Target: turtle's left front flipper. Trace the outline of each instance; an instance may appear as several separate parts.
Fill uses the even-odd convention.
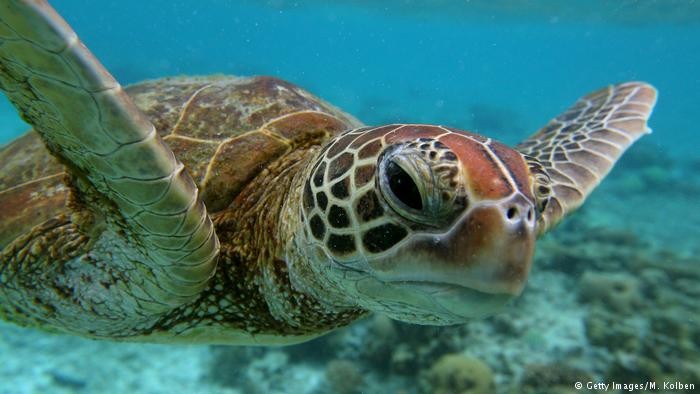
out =
[[[129,271],[132,279],[126,286],[140,286],[139,294],[130,294],[136,304],[147,303],[149,313],[163,312],[197,297],[215,271],[218,243],[212,224],[194,183],[172,152],[159,137],[153,125],[136,107],[120,86],[80,41],[67,23],[43,0],[1,0],[0,5],[0,89],[5,92],[25,120],[33,126],[52,153],[59,157],[76,179],[90,184],[100,202],[95,210],[106,217],[111,233],[138,261],[120,262],[132,265]],[[108,250],[85,255],[90,258],[98,257],[113,272],[125,272]],[[38,254],[36,259],[49,257]]]
[[[647,121],[656,102],[657,91],[650,85],[640,82],[629,82],[607,87],[580,98],[573,106],[552,120],[538,132],[519,144],[516,149],[525,155],[535,176],[549,176],[549,182],[543,182],[535,193],[542,195],[546,203],[538,225],[540,235],[582,204],[584,200],[607,174],[625,150],[643,135],[650,132],[647,126]]]

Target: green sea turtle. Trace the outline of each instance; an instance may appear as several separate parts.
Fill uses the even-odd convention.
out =
[[[655,88],[640,82],[621,83],[589,94],[513,149],[489,138],[443,126],[404,124],[370,127],[290,83],[267,77],[176,77],[144,82],[123,89],[79,41],[74,32],[44,0],[1,0],[0,5],[0,86],[33,130],[0,149],[0,316],[18,324],[98,338],[185,343],[278,344],[299,342],[348,324],[373,310],[407,322],[436,325],[454,324],[495,312],[522,291],[529,271],[536,238],[578,207],[630,145],[648,131],[646,123],[656,99]]]

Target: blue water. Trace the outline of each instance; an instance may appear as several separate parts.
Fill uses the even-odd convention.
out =
[[[354,5],[350,2],[218,1],[183,2],[161,1],[127,1],[89,2],[66,0],[52,2],[73,26],[83,40],[123,84],[169,75],[222,73],[241,75],[274,75],[299,84],[372,125],[396,121],[446,124],[481,131],[511,143],[544,124],[583,93],[610,83],[628,80],[645,80],[658,87],[661,99],[650,125],[658,132],[648,140],[663,147],[697,155],[692,143],[677,143],[697,139],[692,115],[700,101],[700,23],[645,22],[643,16],[633,23],[616,21],[616,15],[595,15],[595,5],[584,11],[593,15],[577,21],[575,9],[561,11],[570,21],[566,23],[547,13],[507,17],[487,12],[470,15],[467,6],[441,15],[439,8],[410,13],[401,8],[402,2],[387,2],[387,7]],[[18,134],[22,128],[14,120],[0,125],[2,141]]]
[[[623,315],[618,323],[633,325],[659,310],[681,308],[699,294],[700,216],[696,206],[700,189],[700,136],[696,118],[700,101],[700,4],[690,0],[666,3],[601,1],[532,2],[540,6],[489,6],[489,1],[405,0],[383,1],[164,1],[110,1],[54,0],[52,4],[77,31],[84,42],[122,84],[180,74],[274,75],[300,85],[369,124],[400,122],[436,123],[476,131],[512,144],[532,133],[587,92],[618,81],[644,80],[659,88],[659,102],[649,123],[654,133],[632,148],[572,222],[544,240],[535,263],[543,272],[536,273],[518,310],[499,321],[473,324],[474,332],[459,349],[478,355],[496,371],[499,392],[518,381],[529,364],[576,360],[575,365],[598,365],[585,370],[605,380],[607,364],[620,349],[606,343],[601,345],[584,332],[590,305],[576,296],[585,268],[559,269],[556,264],[572,267],[580,261],[638,261],[688,267],[657,280],[647,273],[644,297],[639,316]],[[115,344],[52,336],[4,325],[0,327],[0,361],[0,378],[25,382],[38,378],[41,384],[21,386],[0,383],[0,393],[31,392],[141,392],[157,392],[161,381],[169,392],[220,392],[213,386],[199,386],[212,372],[208,370],[209,348]],[[388,379],[375,365],[366,364],[354,338],[365,338],[362,324],[354,331],[340,331],[344,338],[322,344],[323,348],[293,348],[288,352],[243,350],[215,355],[214,359],[250,372],[258,362],[266,380],[281,379],[279,390],[293,392],[271,365],[294,366],[296,373],[312,388],[325,367],[305,362],[316,359],[313,352],[334,350],[358,362],[362,371],[378,374],[363,386],[367,392],[416,391],[410,374],[395,368]],[[690,306],[680,312],[695,348],[671,348],[686,364],[699,365],[700,332],[697,319],[699,311]],[[4,98],[0,96],[0,144],[6,143],[28,129]],[[594,238],[600,228],[637,241],[617,249]],[[219,386],[248,391],[237,379],[218,376]],[[431,341],[432,336],[400,326],[398,332],[427,337],[408,344]],[[661,288],[682,288],[684,297],[661,296]],[[414,368],[427,369],[440,353],[420,359]],[[623,263],[612,270],[631,273],[632,279],[644,276]],[[682,373],[655,359],[666,376]],[[646,349],[621,350],[637,357],[651,357]],[[528,314],[554,333],[548,336],[528,319]],[[106,362],[114,371],[85,372]],[[642,378],[644,371],[632,367],[627,376]],[[516,321],[508,334],[498,331],[511,320]],[[495,334],[477,336],[494,328]],[[356,349],[349,357],[343,349]]]

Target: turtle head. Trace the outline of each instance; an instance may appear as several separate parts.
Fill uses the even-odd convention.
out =
[[[436,126],[414,125],[392,125],[350,131],[334,139],[321,153],[311,168],[304,186],[302,210],[305,246],[311,252],[313,270],[362,307],[405,321],[422,324],[453,324],[494,313],[522,292],[529,272],[534,249],[538,212],[527,162],[519,153],[501,144],[470,133]]]

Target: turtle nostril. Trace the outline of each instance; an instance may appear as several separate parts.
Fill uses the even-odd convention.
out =
[[[518,214],[518,210],[516,207],[512,207],[508,209],[506,213],[507,218],[512,220]]]
[[[529,209],[528,210],[527,215],[527,219],[528,221],[532,221],[533,219],[533,209],[531,208]]]

